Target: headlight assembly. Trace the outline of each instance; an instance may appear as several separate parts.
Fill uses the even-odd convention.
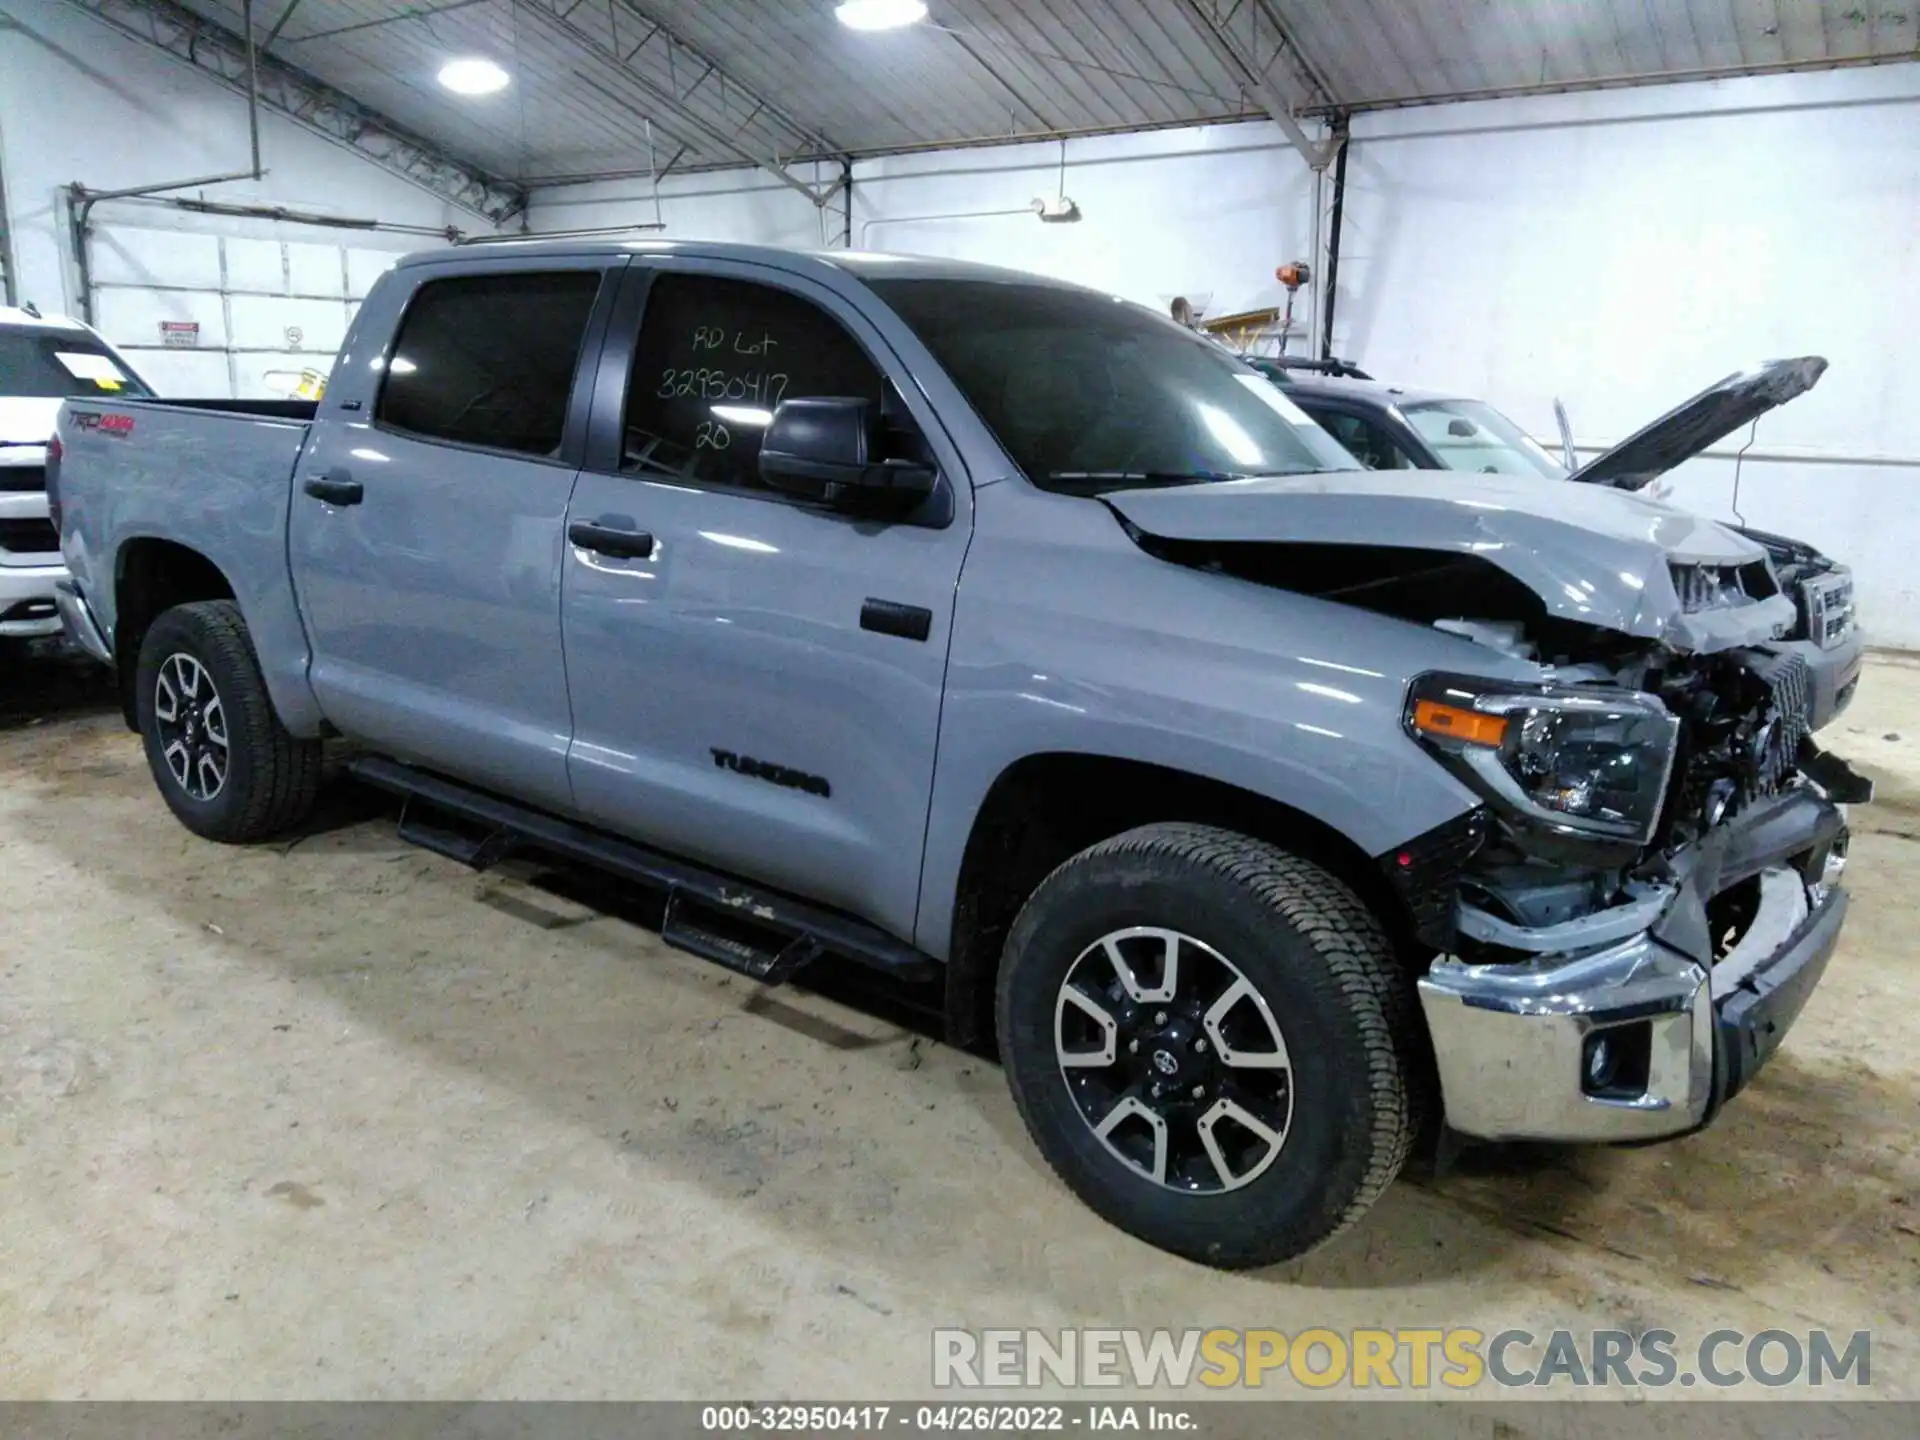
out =
[[[1406,715],[1407,730],[1512,825],[1562,836],[1645,846],[1657,828],[1677,746],[1680,723],[1655,697],[1641,693],[1565,687],[1528,687],[1507,682],[1448,675],[1428,675],[1411,686]]]

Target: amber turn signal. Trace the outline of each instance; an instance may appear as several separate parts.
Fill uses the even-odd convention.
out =
[[[1498,747],[1504,738],[1508,723],[1505,717],[1423,699],[1416,702],[1413,717],[1414,728],[1429,734],[1492,747]]]

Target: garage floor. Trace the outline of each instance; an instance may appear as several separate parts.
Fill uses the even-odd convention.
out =
[[[1359,1229],[1311,1260],[1259,1275],[1221,1276],[1150,1250],[1097,1223],[1044,1171],[993,1068],[874,1013],[792,989],[767,993],[660,945],[646,930],[513,880],[493,880],[397,842],[384,801],[339,785],[325,828],[291,845],[232,851],[193,839],[171,819],[91,670],[55,667],[0,678],[0,1355],[7,1396],[903,1396],[928,1390],[931,1327],[950,1325],[1588,1326],[1667,1327],[1694,1338],[1714,1327],[1873,1329],[1875,1393],[1920,1398],[1920,666],[1878,662],[1831,741],[1882,780],[1882,802],[1855,815],[1854,912],[1840,955],[1782,1054],[1711,1132],[1663,1148],[1482,1154],[1446,1180],[1403,1180]]]

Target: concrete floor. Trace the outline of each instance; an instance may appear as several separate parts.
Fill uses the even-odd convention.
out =
[[[1836,961],[1782,1053],[1712,1131],[1662,1148],[1485,1153],[1445,1180],[1402,1180],[1358,1229],[1310,1260],[1258,1275],[1218,1275],[1151,1250],[1098,1223],[1053,1180],[1030,1146],[995,1068],[873,1013],[793,989],[767,993],[661,945],[642,927],[400,845],[382,801],[337,786],[328,828],[292,844],[234,851],[197,841],[173,821],[90,671],[55,667],[0,677],[0,1385],[5,1397],[853,1397],[926,1393],[933,1326],[972,1325],[1631,1327],[1872,1330],[1874,1394],[1920,1398],[1920,868],[1920,667],[1885,661],[1828,739],[1881,779],[1883,801],[1856,814],[1853,917]]]

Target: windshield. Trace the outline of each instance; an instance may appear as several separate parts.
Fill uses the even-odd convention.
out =
[[[901,278],[872,280],[871,287],[900,315],[941,363],[1027,477],[1042,488],[1085,494],[1147,484],[1174,484],[1265,475],[1359,469],[1359,463],[1290,400],[1220,346],[1144,308],[1091,292],[1020,282]]]
[[[0,330],[0,398],[29,397],[50,399],[111,396],[148,397],[152,392],[125,368],[95,339],[81,331]]]
[[[1445,400],[1406,405],[1401,411],[1409,423],[1429,445],[1444,467],[1452,470],[1532,476],[1560,479],[1569,474],[1564,467],[1502,414],[1482,402],[1467,400]]]

